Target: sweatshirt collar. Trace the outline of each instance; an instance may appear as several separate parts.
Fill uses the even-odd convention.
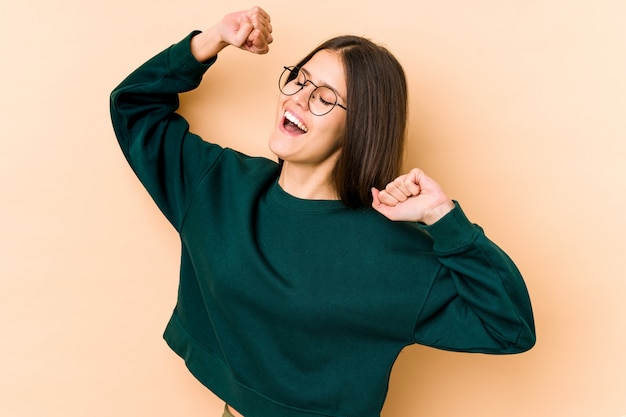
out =
[[[269,195],[271,200],[286,208],[297,211],[308,212],[318,212],[347,209],[340,200],[311,200],[298,198],[288,193],[278,184],[278,180],[276,180],[272,186]]]

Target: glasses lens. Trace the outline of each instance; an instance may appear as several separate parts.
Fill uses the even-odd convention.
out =
[[[304,74],[295,67],[285,67],[280,77],[279,82],[279,88],[282,93],[286,95],[292,95],[296,93],[302,89],[306,80],[304,77]]]
[[[335,92],[331,89],[327,87],[321,86],[323,87],[318,87],[314,90],[309,98],[309,108],[312,113],[316,115],[323,115],[331,111],[337,102],[337,97]]]

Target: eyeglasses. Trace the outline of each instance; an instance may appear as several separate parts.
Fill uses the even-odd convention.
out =
[[[308,106],[311,113],[318,116],[322,116],[330,112],[336,105],[347,111],[346,107],[338,103],[337,93],[329,87],[325,86],[317,86],[311,81],[307,79],[303,71],[299,67],[289,66],[284,68],[279,79],[279,89],[282,94],[289,96],[294,95],[303,89],[309,83],[315,87],[308,99]]]

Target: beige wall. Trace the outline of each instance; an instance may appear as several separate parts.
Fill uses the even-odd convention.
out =
[[[276,101],[276,79],[281,65],[292,63],[325,37],[346,32],[366,35],[389,46],[404,65],[410,80],[411,122],[408,166],[420,166],[437,179],[517,262],[527,280],[536,312],[538,344],[530,353],[504,357],[447,353],[416,346],[403,351],[394,370],[384,416],[468,417],[618,417],[626,415],[626,255],[626,191],[626,2],[622,0],[482,0],[400,1],[326,0],[296,3],[267,0],[262,5],[274,16],[275,40],[271,54],[261,57],[226,51],[202,88],[184,98],[183,110],[200,133],[248,153],[269,155],[265,145]],[[0,6],[2,148],[0,157],[0,415],[9,417],[218,416],[221,404],[196,383],[160,338],[175,299],[178,258],[178,239],[133,176],[116,145],[108,116],[108,93],[135,66],[196,28],[203,28],[232,9],[248,8],[248,2],[138,0],[2,2]]]

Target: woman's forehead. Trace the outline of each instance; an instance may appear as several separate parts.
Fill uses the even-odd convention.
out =
[[[318,86],[328,86],[341,93],[345,92],[346,88],[345,70],[342,58],[338,52],[330,50],[321,50],[314,55],[307,63],[302,66],[302,70],[309,79]]]

